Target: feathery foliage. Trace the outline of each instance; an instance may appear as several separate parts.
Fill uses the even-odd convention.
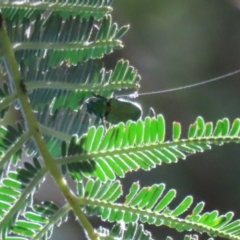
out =
[[[217,236],[227,239],[240,239],[240,220],[234,220],[232,211],[220,216],[217,210],[203,213],[204,201],[193,205],[193,196],[187,196],[175,207],[171,205],[176,195],[176,189],[165,190],[167,186],[163,183],[141,188],[139,183],[132,183],[128,194],[124,194],[121,180],[128,172],[142,170],[149,171],[159,165],[177,163],[179,159],[186,159],[189,154],[196,154],[211,149],[212,145],[221,145],[227,143],[240,143],[240,118],[231,123],[227,118],[218,121],[215,125],[211,122],[206,123],[202,117],[198,117],[194,123],[189,126],[187,138],[183,138],[181,124],[177,122],[172,123],[172,139],[166,139],[166,123],[162,115],[131,121],[122,122],[112,126],[98,116],[90,115],[88,107],[96,100],[99,108],[103,106],[104,115],[115,114],[121,110],[121,102],[117,102],[119,109],[115,109],[112,98],[115,91],[125,89],[138,90],[140,77],[135,68],[131,66],[127,60],[119,59],[113,69],[105,69],[103,56],[123,47],[121,39],[128,29],[128,25],[120,27],[111,20],[112,0],[93,0],[89,1],[79,0],[24,0],[20,1],[4,0],[0,2],[0,50],[1,56],[0,71],[2,79],[0,90],[0,118],[4,119],[6,113],[12,105],[21,112],[21,119],[17,119],[14,124],[1,124],[0,129],[0,233],[2,239],[50,239],[55,226],[59,226],[67,219],[69,211],[73,212],[84,229],[88,239],[129,239],[150,240],[154,239],[149,231],[144,230],[143,222],[160,227],[164,225],[186,234],[187,231],[204,232],[213,238]],[[41,204],[34,203],[34,197],[47,173],[51,174],[66,200],[65,204],[61,206],[47,199]],[[98,216],[104,221],[114,222],[112,229],[102,228],[94,229],[87,216]],[[76,190],[70,189],[65,179],[67,174],[76,182]],[[136,105],[126,103],[127,111],[134,111]],[[86,107],[85,101],[92,97],[94,92],[96,98]],[[183,235],[184,240],[193,239],[195,235]],[[30,160],[24,161],[26,155],[30,155]],[[172,237],[159,236],[168,240]]]

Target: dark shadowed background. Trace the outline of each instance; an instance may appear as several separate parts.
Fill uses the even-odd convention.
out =
[[[240,68],[240,8],[240,1],[212,0],[191,1],[187,0],[182,1],[164,0],[160,1],[152,0],[116,0],[113,5],[113,20],[121,25],[130,24],[131,28],[124,38],[125,48],[106,57],[106,62],[108,67],[114,66],[116,60],[120,58],[129,59],[131,64],[138,69],[142,79],[140,92],[160,90],[191,84],[227,73]],[[174,188],[178,191],[176,203],[188,195],[193,195],[195,203],[205,201],[206,205],[205,210],[219,210],[221,215],[231,210],[235,212],[236,218],[240,218],[240,145],[230,144],[219,147],[215,147],[210,151],[190,156],[184,161],[180,160],[178,164],[164,164],[149,172],[140,171],[136,173],[129,173],[124,180],[124,191],[128,190],[129,185],[134,181],[140,180],[141,186],[147,186],[156,183],[166,183],[167,189]],[[235,117],[240,117],[240,74],[223,80],[191,89],[157,95],[141,96],[135,100],[144,108],[144,113],[148,114],[149,108],[153,107],[157,113],[163,114],[167,123],[168,139],[171,135],[171,123],[176,120],[183,125],[183,135],[186,136],[188,126],[200,115],[207,121],[215,121],[226,116],[232,121]],[[74,217],[70,217],[68,222],[55,230],[52,239],[85,239],[84,235]],[[176,232],[163,227],[156,227],[147,225],[146,228],[154,232],[155,239],[165,239],[166,235],[176,236]],[[47,182],[37,196],[38,200],[47,198],[55,199],[61,204],[60,196],[53,195],[53,190]],[[99,219],[90,219],[94,226],[99,226]],[[204,234],[200,239],[208,239]]]

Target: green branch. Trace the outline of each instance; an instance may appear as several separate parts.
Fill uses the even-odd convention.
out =
[[[72,137],[71,135],[60,132],[53,129],[45,126],[41,124],[39,124],[39,128],[41,132],[42,133],[47,135],[52,136],[58,139],[66,141],[70,141],[71,137]]]
[[[34,49],[41,50],[54,50],[54,51],[58,50],[62,52],[71,50],[86,49],[107,48],[114,48],[118,47],[122,48],[123,46],[121,41],[119,40],[105,40],[107,41],[99,42],[88,42],[80,43],[82,42],[74,43],[76,42],[68,43],[48,42],[29,42],[13,43],[12,47],[14,51],[25,50],[30,50]]]
[[[98,91],[118,90],[119,88],[119,90],[127,88],[139,88],[139,84],[138,83],[134,83],[122,82],[119,79],[119,83],[114,84],[110,82],[110,84],[106,85],[106,86],[102,84],[91,84],[71,83],[65,83],[48,80],[49,81],[34,81],[28,82],[26,83],[27,89],[31,90],[36,89],[59,89],[77,91],[75,90],[84,91],[93,92],[95,88]]]

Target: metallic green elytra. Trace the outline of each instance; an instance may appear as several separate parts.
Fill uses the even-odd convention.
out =
[[[93,94],[94,97],[91,98],[87,100],[86,104],[87,112],[95,115],[101,119],[113,124],[117,124],[121,122],[126,122],[129,120],[137,121],[141,116],[142,114],[142,110],[140,106],[136,103],[123,99],[111,98],[109,99],[102,96]]]

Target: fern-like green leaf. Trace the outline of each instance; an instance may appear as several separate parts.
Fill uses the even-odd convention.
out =
[[[4,1],[0,3],[0,7],[5,18],[10,20],[21,19],[25,18],[34,19],[40,14],[47,10],[50,10],[54,12],[54,14],[58,15],[64,18],[67,18],[73,16],[77,16],[81,15],[84,19],[93,16],[97,19],[102,18],[106,14],[112,10],[111,5],[113,0],[95,0],[91,1],[77,0],[65,2],[66,1],[60,1],[56,2],[55,0],[37,0],[29,2],[28,0],[22,0],[21,2],[17,2],[12,0],[8,1]]]
[[[40,204],[36,204],[29,208],[24,213],[24,219],[18,219],[15,224],[12,225],[11,228],[12,233],[11,236],[6,236],[5,239],[10,240],[20,236],[24,239],[50,239],[52,232],[54,224],[60,226],[63,222],[67,220],[67,215],[69,210],[69,206],[67,205],[61,208],[54,203],[49,201],[45,201]]]
[[[159,129],[164,126],[163,121],[163,116],[160,115],[155,118],[146,118],[145,121],[140,120],[136,123],[130,121],[124,126],[123,122],[118,125],[110,127],[104,135],[102,126],[98,129],[91,127],[86,135],[80,139],[75,141],[74,150],[71,154],[73,156],[68,155],[58,163],[82,162],[92,160],[95,164],[94,170],[92,174],[103,181],[110,180],[114,180],[116,175],[123,177],[126,172],[141,169],[148,170],[155,167],[163,162],[168,163],[176,163],[180,159],[185,159],[187,154],[191,153],[202,152],[211,148],[211,145],[227,143],[230,141],[238,143],[240,137],[235,134],[236,130],[230,130],[229,123],[225,125],[217,123],[218,133],[215,137],[216,130],[210,136],[208,128],[209,123],[204,123],[202,118],[198,118],[195,123],[190,125],[189,132],[192,132],[193,126],[195,126],[194,134],[190,134],[189,139],[180,139],[181,126],[178,123],[177,130],[177,138],[173,135],[173,141],[162,142],[165,134],[165,128]],[[138,130],[139,129],[143,136],[140,142]],[[142,126],[149,131],[142,132],[142,128],[137,127]],[[233,125],[232,129],[236,127],[236,120]],[[78,155],[79,151],[83,154]],[[151,132],[151,137],[148,133]]]
[[[100,24],[93,18],[86,19],[79,17],[69,17],[65,19],[57,15],[52,14],[51,16],[46,19],[42,18],[40,14],[33,23],[30,19],[21,19],[18,21],[7,21],[6,27],[18,60],[25,60],[24,63],[27,64],[33,55],[36,58],[44,58],[47,64],[54,66],[59,65],[62,61],[66,61],[70,64],[75,64],[81,61],[85,61],[91,59],[102,58],[104,54],[110,54],[114,49],[118,49],[123,47],[122,43],[117,33],[122,30],[116,24],[112,24],[112,20],[111,15],[105,15]],[[93,34],[96,29],[97,33]],[[97,28],[94,26],[99,25]]]
[[[25,208],[32,205],[33,198],[33,194],[39,187],[42,181],[42,179],[46,173],[46,169],[42,168],[37,158],[33,158],[33,163],[25,162],[23,168],[19,168],[15,171],[8,172],[7,177],[2,179],[0,187],[0,194],[1,198],[0,203],[2,211],[1,210],[0,216],[1,220],[0,225],[0,229],[2,229],[3,233],[7,233],[7,231],[14,223],[20,212],[24,212]]]
[[[80,204],[85,205],[88,210],[87,214],[95,214],[101,216],[102,220],[115,221],[122,221],[126,223],[130,223],[138,221],[145,222],[159,226],[160,225],[164,225],[175,228],[179,231],[191,231],[193,230],[208,233],[210,236],[215,235],[220,236],[226,239],[240,239],[239,231],[235,231],[239,228],[240,220],[231,221],[233,216],[232,212],[229,212],[224,215],[219,215],[218,211],[207,212],[202,214],[200,212],[203,208],[204,203],[201,202],[194,207],[192,212],[188,209],[193,207],[193,198],[190,196],[185,197],[180,203],[179,205],[172,209],[170,207],[172,201],[176,195],[176,190],[172,189],[163,194],[163,184],[156,184],[151,187],[145,187],[140,190],[138,182],[133,184],[123,204],[115,202],[120,197],[121,192],[118,193],[115,198],[111,198],[113,186],[117,185],[116,189],[122,188],[121,187],[118,182],[108,183],[100,183],[91,179],[87,182],[86,187],[87,191],[80,196],[79,199]],[[93,190],[97,191],[91,199],[91,194],[87,194]],[[153,192],[156,193],[153,205],[152,202]],[[180,217],[184,215],[187,217]]]

